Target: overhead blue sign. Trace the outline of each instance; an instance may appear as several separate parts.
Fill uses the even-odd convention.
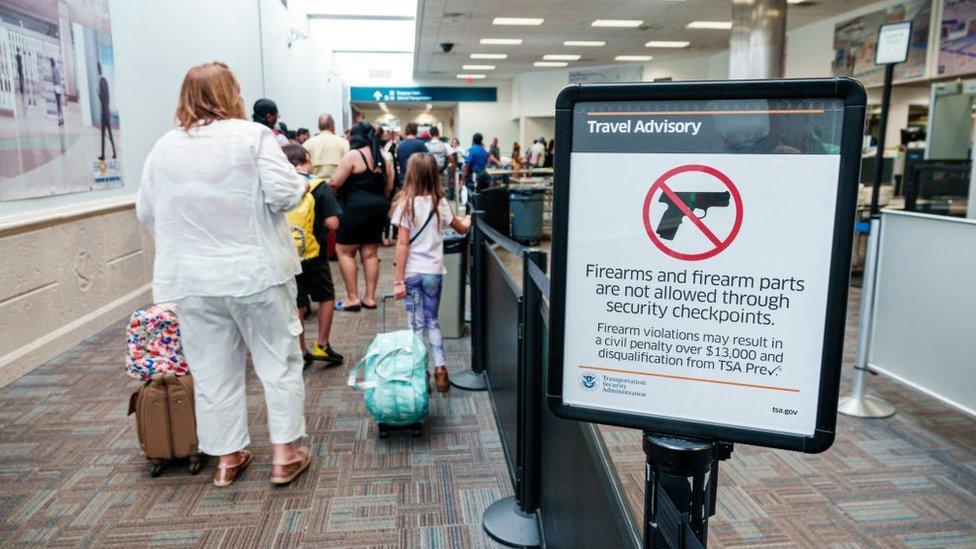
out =
[[[497,102],[497,88],[493,87],[351,87],[351,101],[382,102],[432,102],[436,101],[449,102]]]

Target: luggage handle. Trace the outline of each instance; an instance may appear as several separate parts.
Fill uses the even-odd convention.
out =
[[[380,303],[380,318],[381,322],[380,333],[386,333],[386,315],[387,301],[395,299],[394,294],[387,294],[382,296]],[[420,295],[419,291],[414,291],[415,296],[416,306],[420,306]]]
[[[371,389],[377,387],[378,383],[375,381],[358,381],[359,374],[363,369],[367,361],[373,354],[369,354],[361,359],[350,371],[347,381],[347,386],[357,390]],[[412,352],[412,349],[400,347],[389,351],[377,359],[377,364],[406,352]]]
[[[386,313],[387,301],[395,298],[394,294],[387,294],[382,296],[380,306],[380,311],[381,327],[380,332],[385,334],[386,330]]]

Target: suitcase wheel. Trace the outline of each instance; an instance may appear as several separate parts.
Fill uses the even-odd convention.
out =
[[[417,422],[411,425],[411,434],[414,438],[418,438],[422,437],[422,423]]]
[[[198,460],[191,460],[188,465],[188,471],[190,475],[196,475],[201,471],[202,467],[202,462]]]
[[[155,478],[160,476],[162,469],[162,463],[151,463],[149,466],[149,473],[152,478]]]
[[[378,426],[378,437],[381,439],[387,439],[390,435],[390,431],[389,426],[381,423]]]

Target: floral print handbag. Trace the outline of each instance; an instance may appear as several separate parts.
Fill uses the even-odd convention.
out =
[[[125,363],[125,372],[130,377],[148,382],[155,374],[171,374],[179,376],[188,374],[188,367],[183,354],[175,304],[163,303],[150,306],[146,309],[135,311],[131,316],[126,332],[127,345]]]

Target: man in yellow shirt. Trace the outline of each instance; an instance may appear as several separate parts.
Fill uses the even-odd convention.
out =
[[[349,150],[349,142],[345,139],[334,134],[335,122],[332,116],[328,114],[324,114],[319,117],[318,126],[320,133],[306,140],[302,145],[310,154],[313,172],[315,176],[328,180],[334,173],[342,156]]]

